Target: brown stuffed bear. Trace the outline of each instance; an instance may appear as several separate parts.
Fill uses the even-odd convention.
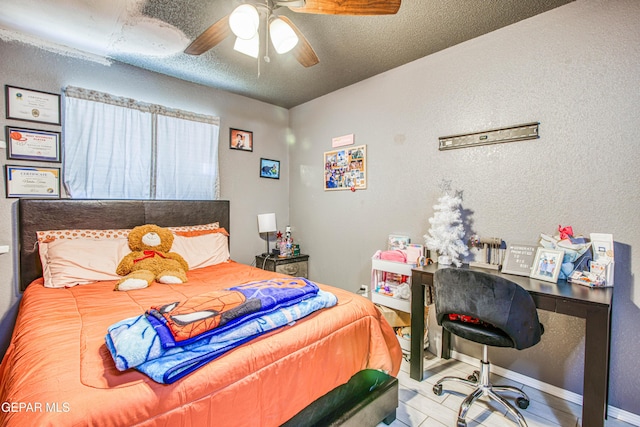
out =
[[[155,280],[165,284],[179,284],[187,281],[186,273],[188,265],[181,255],[169,251],[173,243],[174,238],[171,230],[152,224],[148,224],[133,228],[128,237],[129,246],[132,252],[123,258],[116,269],[116,273],[124,277],[115,285],[115,290],[123,291],[146,288]]]

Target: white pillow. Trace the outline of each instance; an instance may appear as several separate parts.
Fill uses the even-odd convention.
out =
[[[116,274],[117,266],[124,257],[131,252],[128,246],[128,240],[123,238],[97,239],[87,239],[83,238],[71,239],[64,238],[39,243],[39,252],[43,269],[44,287],[60,288],[92,283],[97,281],[118,280],[122,277]],[[174,241],[170,251],[182,255],[189,265],[189,270],[218,264],[229,260],[228,237],[222,231],[197,236],[189,237],[174,235]]]
[[[187,261],[190,270],[218,264],[229,260],[228,237],[223,233],[217,233],[203,234],[198,236],[188,237],[177,235],[174,236],[174,240],[171,251],[179,254]]]
[[[97,281],[116,280],[122,278],[115,273],[120,260],[130,252],[127,239],[107,239],[103,240],[73,239],[57,239],[48,243],[39,243],[39,251],[43,269],[44,287],[60,288],[92,283]]]

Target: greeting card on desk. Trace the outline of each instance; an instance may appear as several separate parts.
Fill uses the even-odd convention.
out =
[[[606,257],[612,260],[614,259],[613,244],[613,238],[612,234],[594,233],[590,233],[590,239],[592,243],[592,247],[594,260],[599,261],[601,257]]]

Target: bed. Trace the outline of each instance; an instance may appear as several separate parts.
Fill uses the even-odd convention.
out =
[[[177,227],[216,223],[231,233],[228,201],[114,201],[92,200],[23,200],[18,201],[19,283],[24,292],[11,342],[0,366],[0,426],[47,425],[153,426],[162,425],[196,426],[213,425],[253,426],[302,425],[371,425],[393,421],[398,400],[397,374],[402,357],[398,342],[391,328],[369,300],[335,287],[319,284],[319,288],[336,296],[337,304],[258,337],[229,351],[171,384],[161,384],[135,369],[119,371],[105,345],[105,332],[110,325],[130,316],[139,315],[152,305],[185,299],[210,291],[248,282],[287,277],[235,262],[231,260],[188,270],[188,283],[177,285],[152,284],[149,288],[122,292],[114,291],[114,279],[55,289],[44,287],[37,232],[44,230],[90,229],[129,229],[142,224]]]

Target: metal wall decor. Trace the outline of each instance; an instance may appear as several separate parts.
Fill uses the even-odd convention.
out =
[[[520,125],[496,129],[480,132],[439,137],[439,150],[448,150],[467,147],[519,141],[539,138],[538,132],[539,122]]]

